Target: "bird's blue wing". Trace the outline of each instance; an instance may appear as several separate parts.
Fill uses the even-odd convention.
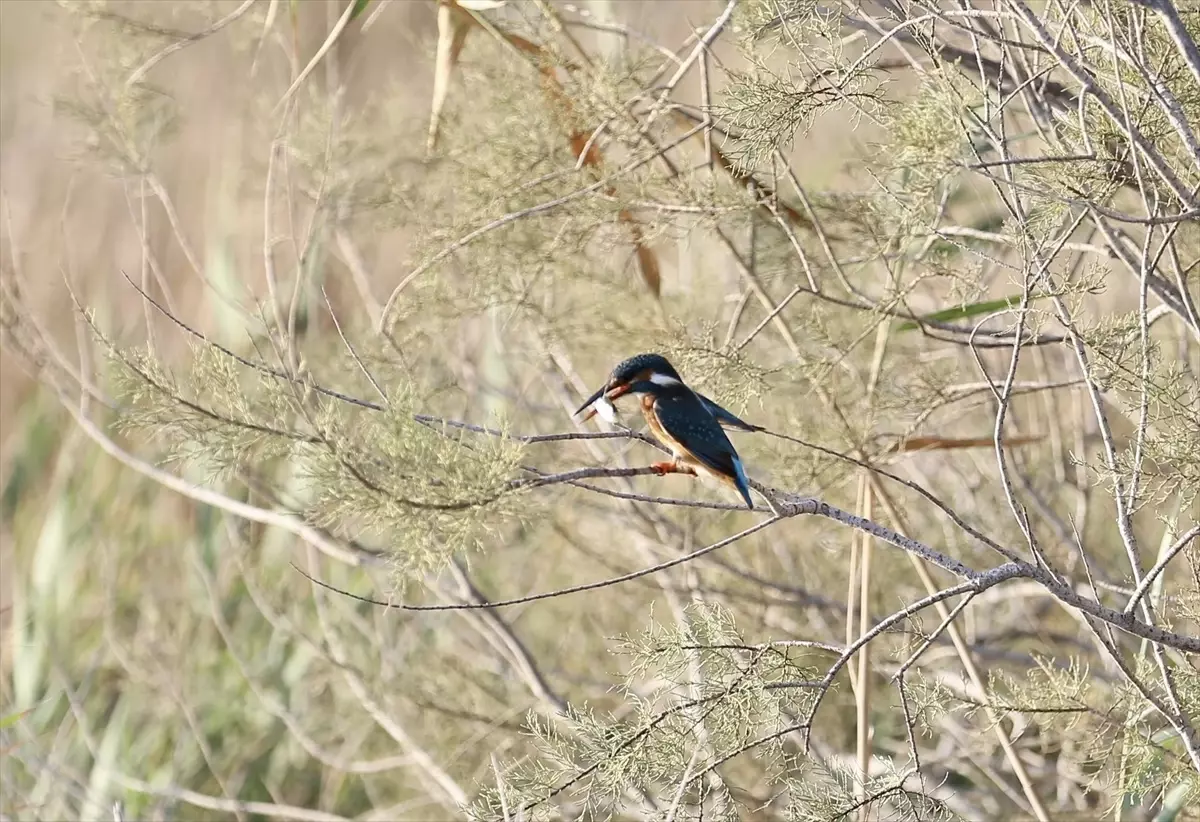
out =
[[[750,432],[763,431],[763,427],[748,423],[704,395],[697,392],[696,396],[722,425]]]
[[[748,507],[753,507],[744,470],[736,451],[715,417],[700,397],[681,386],[681,390],[659,395],[655,403],[655,411],[660,424],[682,446],[699,461],[714,471],[731,479],[747,503]]]

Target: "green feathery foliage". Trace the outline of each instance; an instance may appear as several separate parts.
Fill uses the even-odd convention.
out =
[[[1026,819],[1200,820],[1200,675],[1192,653],[1200,626],[1200,327],[1197,261],[1200,257],[1200,14],[1166,3],[982,4],[747,0],[689,5],[686,21],[656,4],[198,2],[136,5],[61,1],[39,23],[2,3],[5,101],[36,73],[51,130],[18,102],[0,111],[7,169],[0,292],[4,357],[27,372],[0,456],[0,560],[13,584],[0,683],[0,811],[5,818],[610,819],[845,822]],[[632,399],[619,401],[625,431],[569,417],[621,359],[646,350],[665,354],[689,385],[764,430],[728,434],[756,490],[752,512],[725,486],[647,469],[661,459]],[[73,46],[22,73],[26,30]],[[92,334],[62,334],[72,304]]]

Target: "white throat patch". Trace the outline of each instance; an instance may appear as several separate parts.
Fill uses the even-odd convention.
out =
[[[681,381],[673,377],[659,373],[652,373],[649,378],[650,382],[660,386],[665,386],[680,385]]]

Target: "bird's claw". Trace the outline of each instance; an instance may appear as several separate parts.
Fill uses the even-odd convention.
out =
[[[669,474],[697,475],[695,469],[687,465],[682,465],[677,462],[669,461],[654,463],[649,467],[658,475],[663,476]]]

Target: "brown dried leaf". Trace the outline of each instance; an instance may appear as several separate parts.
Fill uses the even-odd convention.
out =
[[[450,75],[458,59],[467,30],[479,22],[463,9],[477,9],[477,4],[496,0],[439,0],[439,35],[435,81],[428,146],[431,152],[436,143],[438,120],[447,95]],[[547,95],[570,115],[572,102],[556,76],[556,68],[542,47],[518,35],[505,32],[494,26],[488,26],[490,30],[518,51],[538,57],[539,72]],[[641,276],[651,293],[658,299],[661,292],[661,268],[655,252],[645,243],[643,229],[635,216],[626,209],[618,212],[618,220],[629,227]],[[591,132],[575,132],[567,136],[573,154],[582,166],[599,169],[603,161],[602,154],[591,137]],[[568,71],[578,69],[574,63],[567,63],[561,67]],[[606,193],[613,194],[616,190],[607,186]]]
[[[924,436],[920,437],[911,437],[899,443],[890,450],[900,452],[912,452],[932,450],[957,450],[982,447],[994,448],[994,440],[992,436],[975,438],[950,438]],[[1046,438],[1041,435],[1006,437],[1002,445],[1009,447],[1038,443]]]

